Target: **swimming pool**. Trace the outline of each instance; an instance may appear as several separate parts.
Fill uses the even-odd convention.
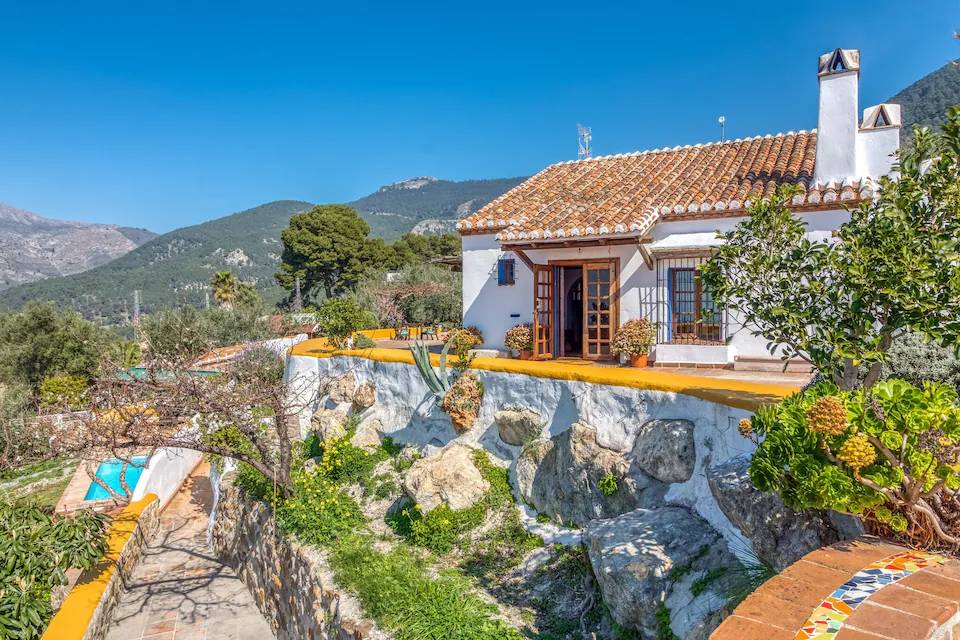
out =
[[[121,496],[124,492],[120,481],[121,471],[123,467],[123,461],[116,459],[102,461],[96,470],[96,476]],[[148,456],[133,456],[124,474],[126,482],[131,491],[134,491],[148,460]],[[99,500],[111,498],[109,492],[92,480],[84,500]]]

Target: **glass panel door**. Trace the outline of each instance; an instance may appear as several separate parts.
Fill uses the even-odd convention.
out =
[[[552,266],[541,266],[537,265],[534,274],[535,278],[534,283],[534,357],[546,359],[553,357],[553,331],[554,295],[553,276],[554,270]]]
[[[614,332],[618,326],[617,311],[617,288],[615,262],[596,262],[583,264],[583,282],[584,318],[583,357],[589,359],[604,359],[612,357],[610,345]]]

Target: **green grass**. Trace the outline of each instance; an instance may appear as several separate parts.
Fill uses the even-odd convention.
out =
[[[493,618],[496,608],[486,603],[471,592],[469,580],[449,572],[435,578],[429,577],[429,564],[401,544],[385,554],[374,550],[368,537],[341,539],[333,548],[330,558],[337,582],[357,595],[364,612],[393,633],[398,640],[518,640],[523,637],[518,631]]]
[[[375,549],[359,504],[345,491],[344,484],[367,481],[376,493],[388,483],[384,477],[368,478],[375,464],[399,453],[399,448],[388,442],[376,452],[368,453],[339,441],[328,443],[309,442],[306,447],[308,455],[320,455],[324,458],[309,472],[298,469],[294,474],[296,489],[294,498],[283,499],[271,495],[270,486],[261,475],[247,465],[241,465],[237,486],[272,502],[281,529],[305,542],[328,550],[336,584],[356,594],[366,615],[384,629],[392,632],[397,640],[521,640],[521,633],[493,617],[497,610],[473,593],[470,580],[458,570],[446,571],[435,577],[431,575],[431,563],[413,548],[401,542],[386,552]],[[488,504],[500,504],[511,495],[506,473],[484,458],[476,463],[491,484],[491,490],[474,515],[482,519]]]

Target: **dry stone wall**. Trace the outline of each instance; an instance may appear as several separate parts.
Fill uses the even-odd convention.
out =
[[[232,474],[220,479],[219,499],[211,530],[211,541],[213,549],[220,559],[235,569],[280,640],[387,640],[391,638],[361,617],[358,605],[349,594],[343,593],[335,586],[330,569],[322,553],[314,548],[302,545],[282,534],[269,508],[264,504],[249,498],[233,485]]]

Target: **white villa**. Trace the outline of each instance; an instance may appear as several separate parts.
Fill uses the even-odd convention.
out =
[[[534,322],[535,357],[609,359],[612,334],[625,321],[644,316],[658,325],[658,339],[651,356],[656,366],[697,366],[753,369],[770,367],[776,360],[767,352],[765,340],[750,333],[701,286],[695,270],[717,244],[716,232],[731,229],[744,215],[749,199],[771,194],[779,184],[797,184],[804,192],[793,199],[793,212],[807,223],[812,237],[827,238],[848,216],[846,209],[873,195],[877,178],[889,172],[899,143],[901,117],[899,104],[882,104],[864,109],[861,119],[858,104],[860,51],[840,48],[818,58],[819,104],[818,129],[569,161],[553,164],[457,224],[462,239],[464,324],[480,328],[487,348],[502,348],[504,333],[517,323]]]

